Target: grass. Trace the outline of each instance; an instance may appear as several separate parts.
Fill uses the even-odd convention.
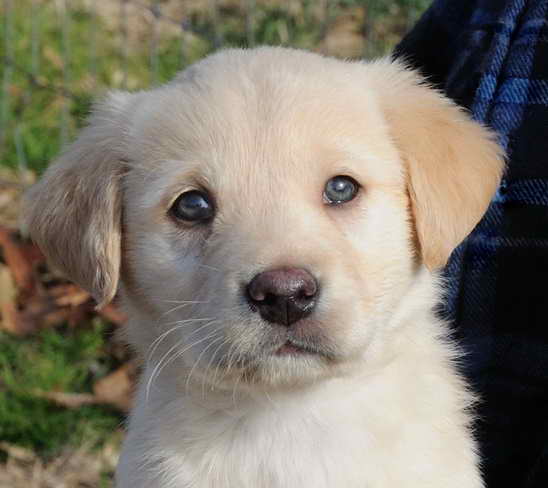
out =
[[[1,164],[13,167],[24,166],[41,172],[59,151],[62,144],[74,136],[88,111],[93,97],[108,87],[138,89],[168,80],[180,69],[212,51],[219,42],[224,46],[247,46],[251,42],[258,44],[281,44],[313,49],[318,47],[333,21],[348,15],[366,5],[369,20],[364,27],[357,19],[355,29],[369,29],[369,43],[362,52],[371,55],[386,54],[430,0],[348,0],[330,1],[327,12],[317,8],[320,2],[309,0],[298,2],[276,1],[256,2],[251,29],[245,15],[245,2],[222,2],[216,18],[207,8],[194,10],[188,17],[184,36],[179,28],[168,21],[161,23],[155,34],[154,55],[152,49],[153,24],[142,19],[143,9],[129,16],[128,33],[137,32],[124,39],[122,25],[106,21],[114,15],[105,16],[87,8],[83,0],[71,0],[69,9],[65,11],[55,6],[61,2],[28,0],[12,0],[4,3],[0,11],[4,20],[0,24],[0,58],[9,61],[0,64],[0,78],[3,83],[3,94],[0,104],[0,152]],[[113,0],[102,0],[102,4],[120,5]],[[174,1],[159,2],[164,7]]]
[[[69,409],[56,406],[50,401],[36,396],[36,391],[89,392],[93,381],[105,375],[111,368],[112,361],[105,350],[105,325],[96,319],[90,326],[70,330],[66,328],[45,330],[30,338],[15,338],[0,332],[0,439],[9,443],[32,449],[46,458],[56,456],[65,446],[78,447],[83,444],[99,447],[120,425],[121,417],[110,409],[97,406],[85,406],[75,409]]]

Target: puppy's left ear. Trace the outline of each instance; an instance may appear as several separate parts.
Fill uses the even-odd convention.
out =
[[[120,184],[127,144],[127,110],[134,95],[123,92],[114,92],[94,108],[88,121],[88,125],[73,144],[69,146],[56,162],[48,168],[41,180],[26,193],[23,214],[23,225],[53,265],[69,278],[91,293],[100,306],[110,302],[117,290],[121,258],[121,220],[122,204]]]
[[[453,250],[474,228],[485,212],[500,182],[504,167],[504,155],[492,132],[474,121],[460,108],[439,92],[429,87],[417,73],[396,62],[381,61],[371,66],[371,78],[376,85],[391,135],[405,163],[412,210],[423,263],[431,270],[444,266]]]

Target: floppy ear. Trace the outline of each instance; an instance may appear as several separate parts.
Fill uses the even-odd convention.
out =
[[[96,105],[88,121],[88,125],[73,144],[69,146],[56,162],[48,168],[43,177],[25,196],[23,223],[25,227],[53,265],[75,282],[91,293],[100,306],[110,302],[117,290],[121,257],[121,205],[120,182],[125,154],[127,124],[125,113],[132,95],[124,92],[113,92],[101,103]]]
[[[497,188],[504,169],[504,158],[502,150],[495,141],[495,134],[474,121],[460,108],[439,92],[429,87],[419,75],[396,62],[385,62],[373,65],[373,78],[379,85],[378,91],[391,134],[406,165],[409,195],[423,262],[431,270],[445,266],[452,251],[474,228],[485,212]]]

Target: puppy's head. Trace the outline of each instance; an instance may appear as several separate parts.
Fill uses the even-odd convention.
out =
[[[166,86],[139,94],[115,93],[95,109],[88,127],[29,194],[27,215],[30,232],[55,265],[93,294],[100,304],[108,302],[119,289],[131,317],[129,340],[143,356],[148,353],[157,373],[168,363],[185,378],[189,373],[210,383],[292,383],[330,374],[367,356],[370,343],[386,326],[423,265],[433,271],[443,266],[453,248],[470,232],[484,213],[499,181],[503,165],[501,154],[491,135],[440,94],[425,86],[417,74],[387,60],[369,64],[343,62],[289,49],[263,48],[249,51],[227,50],[200,61]]]

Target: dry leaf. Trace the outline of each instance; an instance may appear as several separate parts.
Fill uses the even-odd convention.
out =
[[[68,324],[72,329],[83,323],[89,318],[90,314],[93,310],[90,304],[87,302],[78,306],[69,308],[67,320]]]
[[[93,442],[87,442],[76,449],[72,447],[67,447],[57,456],[47,462],[31,451],[6,443],[0,443],[0,450],[4,451],[8,457],[6,462],[1,465],[0,472],[0,488],[78,488],[102,486],[101,482],[102,474],[106,472],[112,472],[117,464],[121,435],[117,431],[100,451],[93,446]]]
[[[86,405],[101,403],[96,397],[95,395],[86,393],[71,393],[51,391],[48,392],[39,390],[33,390],[33,394],[41,398],[47,399],[61,406],[69,408],[77,408]]]
[[[109,375],[97,381],[93,386],[93,390],[98,400],[104,403],[110,404],[118,408],[123,411],[127,411],[131,408],[132,402],[132,397],[134,386],[136,370],[136,365],[132,362],[128,362]]]
[[[24,304],[24,308],[20,312],[21,316],[29,323],[33,323],[33,329],[36,330],[48,327],[59,325],[67,321],[70,315],[70,309],[57,307],[49,295],[43,293],[35,294],[29,297]]]
[[[136,365],[132,362],[128,362],[110,374],[99,380],[93,385],[93,393],[72,393],[52,391],[33,390],[33,394],[41,398],[47,399],[61,406],[68,408],[78,408],[84,405],[101,404],[105,404],[110,405],[122,411],[128,412],[132,405],[132,397],[136,375]]]
[[[35,454],[31,450],[2,441],[0,444],[0,450],[4,451],[7,454],[11,457],[20,461],[31,461],[35,459]]]
[[[11,272],[9,268],[4,264],[0,263],[0,304],[10,303],[14,303],[17,295],[17,292],[14,280]]]
[[[113,303],[109,304],[96,311],[99,315],[116,325],[123,325],[127,320],[127,316],[114,305]]]
[[[59,306],[64,306],[77,307],[89,301],[91,297],[89,293],[74,285],[65,285],[65,292],[61,295],[56,298],[55,303]]]
[[[15,335],[24,335],[19,333],[19,318],[17,309],[14,303],[10,302],[6,302],[1,304],[0,305],[0,311],[2,319],[1,326],[2,329]]]
[[[22,316],[18,309],[16,301],[17,293],[15,282],[10,269],[5,265],[0,263],[0,311],[2,319],[1,328],[15,335],[25,335],[35,330],[33,322]]]
[[[12,274],[15,282],[19,291],[28,294],[32,293],[36,285],[36,281],[32,262],[26,254],[29,246],[25,246],[24,243],[19,242],[12,231],[4,227],[0,226],[0,247],[2,247],[4,259]]]

